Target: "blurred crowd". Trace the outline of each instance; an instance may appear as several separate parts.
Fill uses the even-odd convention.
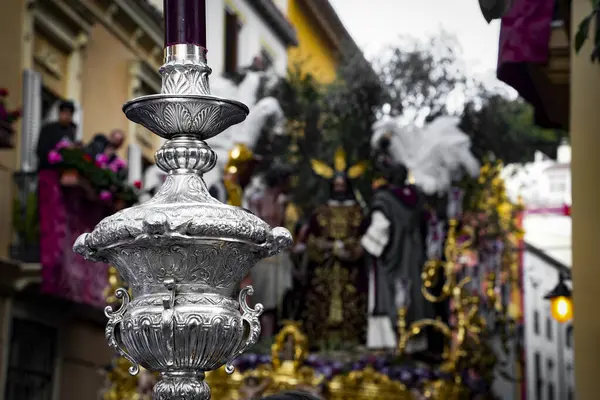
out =
[[[62,101],[58,107],[58,120],[44,125],[40,132],[36,152],[38,160],[38,169],[41,171],[55,168],[55,165],[61,160],[57,157],[56,150],[67,147],[81,148],[92,158],[99,167],[110,169],[124,179],[126,175],[127,162],[118,156],[117,152],[123,145],[125,138],[125,133],[119,129],[112,130],[109,134],[97,133],[89,143],[85,144],[77,139],[77,127],[73,119],[76,109],[74,103],[67,101]]]

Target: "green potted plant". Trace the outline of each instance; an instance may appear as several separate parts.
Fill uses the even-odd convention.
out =
[[[16,240],[11,247],[11,258],[28,263],[36,263],[40,261],[40,247],[39,242],[40,238],[38,208],[38,201],[36,187],[36,183],[37,177],[35,173],[18,173],[15,174],[15,179],[17,190],[13,206],[13,227]]]

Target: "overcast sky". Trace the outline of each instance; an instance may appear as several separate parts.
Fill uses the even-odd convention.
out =
[[[479,76],[489,82],[494,79],[497,59],[499,28],[498,20],[489,25],[483,18],[477,0],[330,0],[344,24],[357,43],[363,50],[368,59],[372,59],[386,46],[392,44],[401,35],[409,35],[419,38],[427,38],[443,30],[455,36],[460,44],[463,56],[467,66],[467,75]]]

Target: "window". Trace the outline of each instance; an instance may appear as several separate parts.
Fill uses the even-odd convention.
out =
[[[573,347],[573,325],[569,325],[565,330],[565,344],[568,349],[572,349]]]
[[[15,318],[12,323],[12,330],[10,340],[10,349],[5,396],[6,400],[51,400],[53,389],[53,372],[55,368],[56,347],[57,335],[56,329],[39,323]]]
[[[551,341],[553,338],[553,322],[551,317],[548,312],[547,316],[546,317],[546,335],[547,339]]]
[[[549,358],[547,361],[547,376],[548,380],[547,391],[547,400],[554,400],[554,385],[553,380],[555,379],[554,376],[554,360]]]
[[[261,48],[261,57],[263,65],[264,70],[268,70],[271,66],[272,67],[274,62],[273,57],[269,51],[263,48],[262,50]]]
[[[552,181],[550,185],[550,191],[553,193],[562,193],[566,190],[566,186],[565,182],[559,181]]]
[[[239,38],[240,22],[237,14],[229,9],[225,9],[225,50],[224,54],[225,58],[224,67],[224,73],[229,74],[236,73],[238,68],[238,50]]]
[[[541,357],[539,352],[535,352],[534,359],[534,368],[535,368],[534,372],[535,382],[536,400],[542,400],[542,390],[543,382],[541,368]]]
[[[42,119],[45,120],[48,116],[53,107],[56,103],[62,99],[51,90],[44,86],[42,88],[42,100],[41,98],[42,106]]]
[[[547,388],[547,400],[555,400],[555,395],[554,386],[553,382],[549,382]]]
[[[533,319],[533,325],[534,333],[537,335],[541,334],[540,333],[540,314],[538,310],[534,310]]]

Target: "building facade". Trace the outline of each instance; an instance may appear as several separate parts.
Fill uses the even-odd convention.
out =
[[[553,400],[572,399],[575,392],[574,379],[573,330],[572,323],[560,324],[552,318],[550,311],[550,302],[543,297],[556,286],[560,274],[570,277],[572,261],[571,239],[572,221],[570,214],[571,200],[571,146],[565,142],[558,147],[557,159],[553,160],[538,151],[533,162],[523,165],[508,165],[503,172],[505,178],[508,195],[515,201],[520,197],[526,207],[523,220],[523,228],[525,232],[523,255],[523,298],[524,321],[523,328],[525,370],[524,391],[527,399]]]
[[[572,239],[574,244],[572,262],[573,283],[574,323],[578,328],[573,332],[577,343],[575,350],[576,363],[575,367],[576,395],[579,400],[594,400],[600,390],[600,382],[596,373],[600,368],[600,348],[597,344],[600,330],[600,319],[597,312],[597,283],[600,276],[598,265],[598,251],[600,240],[597,231],[600,221],[597,199],[600,195],[600,182],[597,177],[600,161],[597,154],[600,144],[597,128],[600,124],[600,116],[595,105],[600,101],[600,76],[598,63],[589,59],[596,46],[593,39],[588,39],[579,51],[575,51],[576,36],[583,21],[593,21],[592,25],[597,23],[592,13],[593,4],[585,0],[564,1],[560,0],[543,0],[538,5],[557,11],[553,22],[548,16],[545,24],[521,18],[511,18],[507,22],[518,22],[512,30],[506,29],[506,44],[519,43],[519,48],[507,49],[506,54],[520,55],[521,60],[508,60],[515,68],[530,75],[526,77],[513,70],[510,84],[535,107],[540,123],[547,126],[558,126],[569,131],[573,154],[571,166],[572,195],[575,206],[572,213],[573,224]],[[513,3],[519,4],[528,10],[523,16],[534,18],[543,15],[528,8],[532,3],[520,0]],[[549,30],[549,35],[531,34],[530,26]],[[547,41],[540,46],[530,46],[533,38]],[[521,51],[525,48],[538,50],[537,56],[528,51]]]
[[[558,282],[559,272],[570,276],[570,267],[550,256],[546,252],[528,243],[524,253],[524,275],[523,280],[525,299],[525,322],[524,326],[526,391],[527,399],[546,400],[573,400],[575,392],[573,345],[573,327],[572,323],[561,324],[554,320],[551,314],[549,301],[542,298],[555,287]]]
[[[13,206],[21,190],[14,182],[16,175],[36,176],[35,148],[40,128],[52,113],[52,105],[63,99],[73,100],[77,106],[76,120],[79,124],[79,138],[86,143],[96,134],[118,129],[126,131],[126,140],[120,155],[129,159],[131,181],[140,179],[144,167],[152,163],[154,151],[162,144],[156,136],[127,120],[121,110],[122,104],[134,97],[159,92],[161,79],[158,70],[162,63],[163,33],[162,11],[147,0],[7,0],[2,2],[0,21],[1,66],[0,85],[11,93],[6,102],[9,108],[23,107],[23,120],[15,126],[15,146],[0,150],[0,233],[0,397],[9,400],[73,400],[98,398],[104,382],[104,367],[110,363],[113,355],[104,338],[105,319],[100,309],[40,293],[41,270],[39,260],[14,259],[9,249],[14,240]],[[266,0],[212,0],[207,2],[209,60],[216,80],[244,65],[249,65],[257,55],[267,59],[278,73],[284,74],[287,67],[287,47],[296,43],[295,30],[285,17],[286,2]]]
[[[206,2],[207,21],[211,22],[207,26],[207,58],[212,71],[211,80],[220,79],[224,74],[237,72],[238,68],[251,65],[255,57],[262,55],[269,62],[275,73],[284,77],[287,67],[287,49],[297,43],[295,30],[285,17],[285,13],[287,9],[287,0],[271,1],[221,0],[212,0]],[[162,12],[163,0],[150,0],[156,9]]]
[[[290,22],[296,27],[298,38],[298,46],[288,49],[288,65],[290,69],[299,68],[304,73],[309,73],[321,83],[330,83],[335,79],[338,68],[343,57],[358,51],[357,45],[347,31],[328,0],[288,0],[287,11]]]
[[[571,145],[564,141],[557,149],[557,159],[553,160],[540,152],[536,152],[534,161],[523,165],[512,164],[507,166],[503,172],[506,183],[507,192],[513,201],[517,201],[519,195],[532,213],[537,209],[542,210],[546,208],[559,208],[563,206],[571,206],[572,202],[571,189]]]

